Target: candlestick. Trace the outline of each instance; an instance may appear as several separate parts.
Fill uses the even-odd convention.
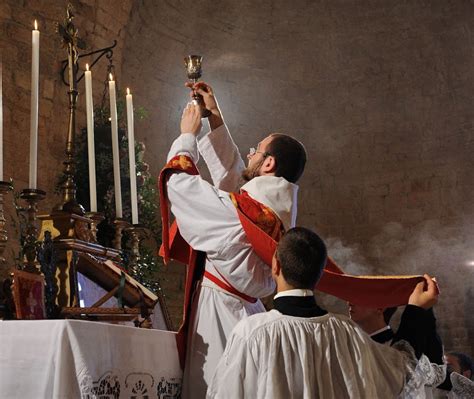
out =
[[[24,270],[35,273],[39,273],[37,266],[37,262],[38,236],[39,230],[37,225],[38,221],[36,216],[38,211],[37,206],[39,202],[45,198],[46,194],[44,191],[37,189],[24,189],[20,194],[20,198],[25,200],[29,206],[26,208],[27,218],[26,235],[23,246],[23,250],[26,260],[25,264],[23,268]]]
[[[126,221],[122,219],[116,219],[112,222],[115,226],[115,234],[113,242],[113,247],[118,250],[122,250],[122,241],[123,233],[124,229],[130,227],[130,224]]]
[[[37,162],[38,128],[38,103],[39,81],[39,47],[40,33],[37,27],[37,22],[35,19],[35,28],[32,32],[32,67],[31,90],[31,107],[30,130],[30,154],[29,177],[29,188],[36,189],[37,185]]]
[[[2,72],[2,56],[0,52],[0,181],[3,181],[3,88],[2,83],[3,79]]]
[[[89,224],[90,228],[91,238],[89,242],[98,243],[97,238],[98,224],[100,224],[105,218],[103,214],[98,212],[89,212],[85,214],[90,220]]]
[[[95,159],[94,130],[93,96],[92,85],[92,77],[88,64],[86,64],[85,79],[86,100],[87,126],[88,150],[89,176],[90,202],[90,212],[97,212],[96,178]]]
[[[127,106],[127,118],[128,136],[129,158],[130,179],[131,197],[131,202],[132,224],[138,224],[138,208],[137,191],[136,176],[135,153],[134,124],[133,107],[133,99],[129,89],[127,88],[126,102]]]
[[[136,277],[139,270],[138,265],[141,258],[140,251],[140,242],[145,239],[149,237],[150,233],[149,229],[142,225],[135,225],[125,229],[126,232],[130,234],[132,243],[131,244],[131,252],[129,260],[128,269],[129,273],[134,277]]]
[[[112,145],[113,156],[114,176],[115,199],[116,219],[122,218],[122,203],[121,194],[120,171],[120,164],[118,134],[117,108],[116,105],[116,95],[115,82],[113,79],[112,73],[109,77],[110,116],[111,116]]]

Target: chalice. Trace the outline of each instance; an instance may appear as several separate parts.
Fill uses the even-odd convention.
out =
[[[196,55],[190,55],[184,58],[185,64],[188,80],[194,84],[197,82],[202,75],[202,56]],[[193,90],[192,98],[200,106],[201,112],[201,117],[204,118],[210,116],[211,112],[205,108],[204,102],[202,96],[197,93]]]

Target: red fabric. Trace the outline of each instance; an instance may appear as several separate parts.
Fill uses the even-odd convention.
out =
[[[162,244],[160,248],[159,253],[163,258],[166,265],[170,259],[174,259],[187,265],[185,285],[185,290],[183,312],[183,320],[181,325],[178,330],[176,339],[181,368],[184,369],[186,352],[187,336],[192,299],[197,283],[201,279],[204,268],[204,259],[198,252],[193,250],[180,235],[176,222],[176,220],[170,228],[169,215],[169,207],[167,193],[167,182],[172,173],[181,171],[194,175],[199,174],[198,170],[189,156],[180,155],[173,158],[169,161],[161,171],[158,184],[160,193],[160,205],[162,224]]]
[[[325,269],[321,278],[315,288],[323,292],[330,294],[348,302],[361,306],[381,308],[405,305],[408,303],[408,299],[415,287],[420,281],[424,281],[423,276],[355,276],[337,273]]]
[[[417,283],[424,280],[422,276],[396,276],[392,277],[378,276],[354,276],[345,274],[341,268],[330,257],[329,256],[322,276],[315,288],[316,289],[344,300],[361,306],[380,307],[380,308],[404,305],[408,304],[408,298],[415,287]],[[240,220],[248,238],[253,248],[257,254],[267,265],[271,267],[272,258],[277,246],[277,241],[268,235],[247,217],[238,206],[237,208]]]
[[[237,296],[249,302],[254,303],[258,300],[257,299],[244,294],[240,292],[231,285],[226,281],[223,278],[222,280],[207,271],[204,272],[204,277],[208,278],[209,280],[213,282],[221,288],[228,292]]]

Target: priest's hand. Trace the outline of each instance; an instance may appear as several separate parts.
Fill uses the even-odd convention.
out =
[[[408,304],[414,305],[420,307],[424,309],[428,309],[432,307],[437,303],[439,292],[436,281],[427,274],[424,275],[425,280],[418,283],[409,298]]]
[[[205,108],[211,112],[211,114],[208,118],[212,131],[217,128],[223,124],[223,119],[215,96],[212,88],[207,83],[203,82],[198,82],[194,84],[188,81],[185,85],[191,89],[190,96],[192,97],[194,93],[196,93],[202,96]]]
[[[200,106],[195,102],[188,103],[183,112],[181,122],[181,134],[190,133],[196,136],[198,135],[202,127]]]

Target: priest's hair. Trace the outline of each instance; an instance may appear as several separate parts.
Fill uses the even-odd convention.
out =
[[[320,278],[327,259],[327,249],[322,239],[314,232],[306,228],[300,227],[296,227],[287,231],[279,242],[276,255],[281,267],[282,274],[286,282],[295,288],[306,289],[313,289]]]
[[[304,172],[307,157],[305,148],[301,142],[288,135],[278,133],[274,133],[270,135],[272,139],[266,148],[266,152],[275,158],[276,167],[275,170],[275,176],[284,178],[291,183],[296,183]]]

